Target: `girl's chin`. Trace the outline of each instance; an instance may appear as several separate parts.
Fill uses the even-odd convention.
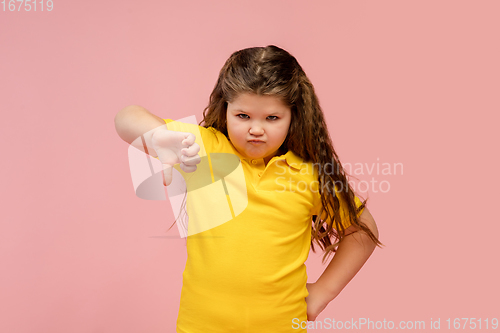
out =
[[[251,159],[262,159],[266,156],[264,155],[258,155],[246,154],[247,157]]]
[[[258,149],[253,148],[255,149],[245,149],[243,150],[244,154],[245,155],[251,158],[255,158],[255,159],[264,157],[266,152],[264,150],[260,149],[256,148]]]
[[[267,150],[269,149],[262,149],[265,148],[258,145],[251,145],[250,147],[246,147],[245,149],[238,150],[241,154],[247,158],[252,159],[262,159],[271,154],[272,153]]]
[[[248,152],[244,155],[248,158],[253,159],[262,159],[266,157],[267,155],[260,154],[256,154],[248,153]]]
[[[262,159],[268,156],[273,153],[266,151],[259,151],[245,150],[243,155],[251,159]]]

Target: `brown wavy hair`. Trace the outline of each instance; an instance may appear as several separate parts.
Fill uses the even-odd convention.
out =
[[[279,150],[284,153],[290,150],[307,162],[312,162],[318,172],[319,192],[321,196],[322,207],[318,215],[312,215],[311,246],[314,253],[314,243],[318,244],[325,253],[323,257],[323,263],[329,255],[334,253],[345,233],[339,212],[340,202],[335,192],[340,196],[346,204],[347,213],[352,224],[368,234],[372,241],[378,246],[383,245],[366,225],[356,216],[366,205],[366,199],[358,209],[354,200],[355,194],[348,181],[347,175],[334,149],[314,87],[297,61],[290,53],[274,45],[264,47],[252,47],[233,52],[220,71],[218,80],[210,96],[209,103],[203,112],[203,120],[198,124],[204,127],[213,127],[228,136],[226,121],[227,111],[227,103],[234,101],[240,93],[275,96],[279,98],[291,108],[292,114],[290,127],[286,138]],[[344,188],[336,192],[335,186]],[[323,221],[317,216],[326,216]]]

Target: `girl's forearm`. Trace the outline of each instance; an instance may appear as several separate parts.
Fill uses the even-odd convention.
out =
[[[371,255],[376,246],[367,234],[361,231],[357,231],[348,235],[341,241],[333,258],[321,276],[315,284],[323,290],[330,301],[336,297],[358,272]],[[376,224],[366,207],[360,218],[364,221],[373,233],[378,237],[378,232]]]
[[[316,284],[323,289],[328,298],[332,300],[336,297],[357,273],[361,268],[373,252],[375,245],[368,235],[362,232],[355,232],[345,237],[339,245],[333,258],[321,276],[317,281]]]
[[[123,140],[137,148],[144,151],[143,143],[140,137],[142,135],[144,138],[148,149],[148,153],[153,156],[157,156],[152,148],[151,141],[152,130],[166,124],[163,119],[151,113],[144,108],[136,105],[130,105],[119,111],[115,117],[115,126],[117,133]]]

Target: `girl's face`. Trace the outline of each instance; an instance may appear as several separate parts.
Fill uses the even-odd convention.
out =
[[[229,139],[238,152],[247,158],[255,159],[259,159],[263,158],[266,165],[271,158],[277,154],[279,148],[286,138],[289,128],[291,120],[291,109],[284,104],[281,100],[273,96],[265,96],[246,93],[242,93],[231,103],[228,102],[227,111],[227,128]]]

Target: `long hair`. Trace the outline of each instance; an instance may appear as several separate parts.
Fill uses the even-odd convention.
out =
[[[320,105],[312,84],[295,58],[285,50],[273,45],[265,47],[255,47],[243,49],[233,53],[220,70],[218,80],[210,96],[209,103],[203,112],[203,120],[198,124],[206,128],[213,127],[228,137],[226,120],[227,114],[227,103],[233,102],[240,93],[275,96],[291,108],[292,113],[290,126],[287,136],[279,150],[285,152],[290,150],[307,162],[313,162],[317,172],[322,206],[320,212],[312,217],[311,246],[315,253],[314,243],[317,243],[324,252],[323,263],[329,255],[334,253],[345,232],[339,212],[340,208],[339,195],[346,204],[346,212],[352,224],[368,234],[372,241],[377,245],[381,245],[378,239],[357,215],[366,205],[366,199],[358,209],[355,203],[355,194],[349,183],[345,172],[333,147]],[[339,191],[334,190],[336,186],[344,188]],[[326,216],[323,221],[319,216]]]

